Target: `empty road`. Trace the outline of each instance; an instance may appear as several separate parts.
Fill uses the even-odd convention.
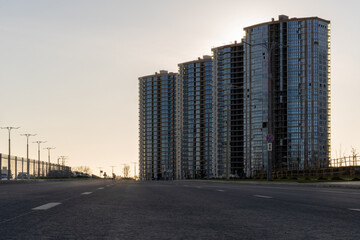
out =
[[[107,180],[82,180],[80,181],[63,181],[21,184],[0,184],[0,239],[170,239],[360,239],[360,190],[356,189],[301,187],[286,185],[196,181],[148,182],[115,181]]]

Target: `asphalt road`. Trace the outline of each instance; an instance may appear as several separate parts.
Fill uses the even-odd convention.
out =
[[[170,239],[360,239],[360,189],[319,188],[311,187],[297,187],[285,185],[259,184],[246,184],[198,181],[153,182],[132,182],[104,180],[91,180],[87,181],[70,181],[21,184],[0,184],[0,239]]]

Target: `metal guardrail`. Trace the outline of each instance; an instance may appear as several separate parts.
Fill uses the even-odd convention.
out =
[[[344,157],[333,159],[330,160],[330,167],[338,167],[355,166],[360,166],[360,156],[351,156],[345,157],[344,155]]]
[[[351,156],[345,157],[345,156],[341,158],[331,159],[329,163],[329,166],[316,168],[302,168],[301,165],[296,165],[298,164],[288,166],[281,168],[274,168],[272,174],[274,178],[280,178],[303,177],[325,177],[350,176],[354,177],[360,175],[360,156]],[[266,178],[266,170],[264,166],[257,168],[254,172],[254,178]]]

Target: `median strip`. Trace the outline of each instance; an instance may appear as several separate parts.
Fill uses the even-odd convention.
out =
[[[261,195],[252,195],[255,197],[262,198],[270,199],[273,197]]]
[[[53,203],[48,203],[37,207],[32,209],[33,210],[47,210],[51,208],[61,204],[62,203],[56,202],[51,202]]]

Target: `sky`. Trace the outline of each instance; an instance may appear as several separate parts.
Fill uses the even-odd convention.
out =
[[[360,48],[357,43],[360,38],[359,16],[360,2],[349,0],[256,1],[208,0],[95,0],[0,0],[0,127],[13,126],[22,128],[12,131],[12,155],[26,157],[26,139],[19,134],[28,133],[38,134],[30,141],[47,141],[42,147],[56,147],[51,153],[51,161],[55,162],[58,156],[70,156],[66,164],[73,166],[89,166],[94,174],[99,174],[99,167],[111,174],[111,166],[115,166],[114,172],[119,175],[124,164],[129,164],[134,175],[134,162],[138,162],[138,77],[153,74],[161,69],[177,72],[177,64],[211,54],[211,48],[242,40],[244,27],[268,21],[283,14],[293,17],[306,17],[317,16],[331,21],[331,82],[332,156],[349,155],[352,146],[360,152],[359,124],[360,114],[360,79],[357,71],[360,66]],[[0,130],[0,152],[8,154],[8,133],[4,130]],[[30,143],[30,158],[37,159],[37,144]],[[41,160],[47,160],[47,150],[41,149]]]

